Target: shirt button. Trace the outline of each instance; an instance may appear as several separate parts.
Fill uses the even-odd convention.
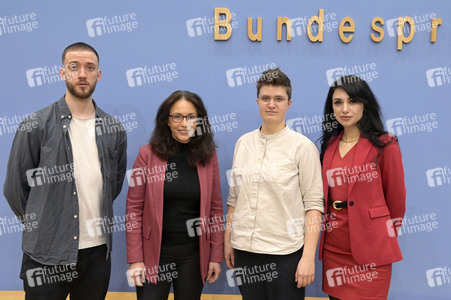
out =
[[[63,125],[63,128],[66,128],[66,125]]]
[[[74,218],[77,218],[77,215],[74,215]]]
[[[68,117],[70,120],[71,116],[71,115],[69,115]]]
[[[72,194],[76,195],[76,192],[75,192]]]
[[[74,236],[74,240],[77,240],[77,236]]]
[[[61,115],[61,119],[65,118],[64,117],[64,115]]]
[[[353,200],[352,202],[351,200],[349,203],[350,206],[353,206],[354,204]]]

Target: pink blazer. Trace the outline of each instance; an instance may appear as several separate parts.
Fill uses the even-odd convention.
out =
[[[348,215],[351,250],[353,257],[358,264],[369,264],[374,263],[378,266],[389,264],[403,259],[397,239],[397,232],[404,216],[406,193],[402,160],[398,143],[394,140],[391,144],[387,145],[379,157],[379,161],[375,169],[377,176],[371,176],[371,180],[359,180],[350,182],[348,190]],[[336,184],[337,178],[328,178],[327,173],[331,166],[333,156],[338,146],[341,135],[331,140],[323,158],[323,185],[325,197],[325,216],[331,207],[327,205],[329,198],[329,184]],[[375,163],[379,150],[367,139],[361,137],[357,145],[353,162],[353,166],[371,166],[371,163]],[[324,232],[321,237],[319,256],[321,260],[324,244]],[[359,176],[368,174],[365,168],[361,168]],[[380,139],[386,142],[390,139],[389,135],[385,135]],[[373,174],[373,169],[369,172]]]
[[[159,263],[162,236],[164,180],[157,180],[165,177],[167,162],[160,159],[153,153],[149,145],[145,145],[140,148],[139,154],[134,164],[130,180],[131,184],[128,191],[126,208],[128,229],[126,233],[127,257],[127,263],[143,262],[148,269],[157,271]],[[218,160],[216,153],[205,166],[197,165],[201,193],[200,206],[200,214],[201,222],[197,222],[202,230],[199,236],[200,244],[200,264],[202,279],[204,283],[208,272],[209,262],[223,262],[223,209],[220,188],[220,178]],[[156,284],[156,273],[150,274],[146,271],[146,278]],[[145,180],[144,174],[147,170],[151,175]]]

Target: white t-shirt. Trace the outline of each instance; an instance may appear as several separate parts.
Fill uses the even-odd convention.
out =
[[[73,116],[72,120],[70,124],[69,133],[72,146],[72,150],[74,162],[75,180],[78,195],[79,213],[79,228],[80,232],[79,241],[79,249],[83,249],[98,246],[106,243],[106,239],[105,230],[108,226],[107,221],[102,219],[102,190],[103,182],[99,157],[96,143],[95,126],[95,114],[90,119],[83,119]]]

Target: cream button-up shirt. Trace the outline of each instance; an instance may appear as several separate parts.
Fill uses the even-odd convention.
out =
[[[304,244],[304,236],[305,214],[308,210],[317,210],[323,213],[324,209],[324,198],[318,149],[308,138],[286,127],[275,135],[264,135],[257,129],[242,136],[236,143],[232,170],[227,171],[230,189],[227,204],[235,208],[232,218],[232,228],[231,243],[233,248],[254,253],[275,254],[290,254],[300,249]]]

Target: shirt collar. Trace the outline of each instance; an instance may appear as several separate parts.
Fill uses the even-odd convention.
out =
[[[261,125],[260,128],[258,129],[258,133],[260,137],[260,138],[268,140],[275,139],[283,135],[288,132],[289,128],[289,127],[285,125],[285,128],[278,132],[274,134],[270,135],[266,135],[261,132]]]
[[[65,97],[65,95],[62,97],[61,97],[57,104],[59,109],[59,116],[61,120],[66,119],[66,118],[70,120],[72,119],[72,114],[67,104]],[[92,99],[95,110],[95,116],[96,118],[99,117],[99,110],[94,100],[93,101]]]

